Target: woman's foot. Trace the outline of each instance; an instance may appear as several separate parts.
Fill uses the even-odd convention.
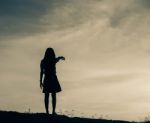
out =
[[[49,111],[46,111],[46,114],[49,114]]]
[[[56,112],[52,112],[52,115],[57,115],[57,113]]]

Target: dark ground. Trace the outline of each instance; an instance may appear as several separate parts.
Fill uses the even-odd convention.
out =
[[[85,118],[73,117],[68,117],[64,115],[58,115],[52,116],[54,115],[49,115],[42,113],[21,113],[9,111],[10,112],[6,111],[0,111],[0,123],[135,123],[137,122],[122,121],[112,120],[96,119]]]

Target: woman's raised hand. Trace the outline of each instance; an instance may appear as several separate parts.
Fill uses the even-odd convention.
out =
[[[65,57],[61,56],[57,57],[62,60],[65,60]]]

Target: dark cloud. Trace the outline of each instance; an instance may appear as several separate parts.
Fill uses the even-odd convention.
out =
[[[149,10],[150,8],[150,0],[139,0],[140,3],[144,5],[144,7],[148,8]]]
[[[1,1],[0,2],[0,24],[1,28],[0,35],[3,36],[7,36],[12,35],[17,33],[19,35],[21,33],[32,32],[36,30],[37,29],[38,31],[38,27],[37,24],[39,23],[38,20],[40,18],[41,14],[44,14],[46,10],[45,8],[46,8],[45,6],[39,3],[34,1],[35,0],[21,0],[23,1],[17,0],[12,0],[14,1],[8,0],[3,0]],[[34,28],[31,28],[32,27]],[[35,30],[32,30],[33,29]]]
[[[1,0],[0,3],[0,28],[1,26],[0,35],[1,37],[16,36],[28,35],[32,35],[40,33],[44,33],[48,31],[61,30],[65,28],[71,28],[87,22],[89,21],[102,20],[107,17],[110,23],[109,27],[118,27],[123,25],[127,23],[129,17],[133,17],[135,13],[138,14],[136,13],[143,14],[139,12],[142,8],[148,8],[150,4],[150,0],[139,0],[139,2],[134,0],[133,0],[130,5],[130,1],[121,2],[117,0],[115,4],[110,2],[114,7],[113,8],[109,7],[108,1],[98,0],[81,0],[83,1],[77,0],[41,0],[7,0]],[[101,9],[101,6],[103,9],[103,4],[108,6],[107,10]],[[137,4],[141,5],[137,7]]]
[[[0,0],[1,5],[0,3],[0,14],[4,16],[15,16],[22,17],[26,15],[30,17],[34,15],[34,16],[38,16],[41,13],[45,11],[45,5],[47,4],[41,4],[43,3],[33,0],[21,0],[23,1],[17,0],[12,0],[14,1],[6,0],[5,1],[3,0],[1,2]]]
[[[1,1],[0,2],[0,24],[1,28],[0,35],[2,36],[23,35],[31,35],[35,34],[39,32],[39,33],[56,29],[61,29],[69,27],[73,27],[86,22],[89,19],[94,19],[96,16],[93,14],[95,13],[92,8],[93,2],[95,5],[95,2],[100,2],[101,0],[99,1],[95,0],[96,1],[85,0],[81,1],[71,0],[73,1],[67,0],[43,0],[45,1],[37,0],[12,0],[14,1],[7,0],[3,0]]]
[[[38,0],[12,0],[1,0],[0,3],[0,24],[1,28],[0,35],[3,36],[10,36],[15,34],[20,35],[27,34],[31,34],[43,31],[45,30],[44,27],[44,23],[41,22],[41,18],[45,15],[48,9],[53,9],[54,6],[58,3],[57,0],[42,0],[44,1]],[[60,4],[61,2],[61,1],[59,2]]]
[[[143,16],[144,19],[145,14],[147,14],[146,20],[147,18],[148,20],[149,15],[149,11],[148,10],[150,7],[150,0],[134,0],[130,1],[132,0],[127,1],[127,0],[122,2],[118,1],[121,3],[115,5],[114,3],[115,8],[112,12],[112,14],[109,18],[110,22],[110,26],[114,28],[114,27],[118,27],[123,26],[126,24],[129,24],[129,20],[130,22],[135,21],[134,24],[136,24],[136,23],[141,21],[142,19],[141,17]]]
[[[131,12],[128,10],[124,10],[126,11],[116,12],[114,13],[113,16],[110,17],[110,23],[111,27],[117,27],[121,25],[122,23],[122,21],[123,23],[125,19],[126,21],[126,17],[127,18],[131,15],[132,11]]]

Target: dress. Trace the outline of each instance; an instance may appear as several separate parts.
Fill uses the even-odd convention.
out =
[[[44,77],[43,86],[43,93],[56,93],[61,91],[61,87],[59,83],[58,79],[56,75],[56,71],[55,64],[51,65],[45,65],[45,64],[42,60],[41,65],[41,69],[45,75]]]

